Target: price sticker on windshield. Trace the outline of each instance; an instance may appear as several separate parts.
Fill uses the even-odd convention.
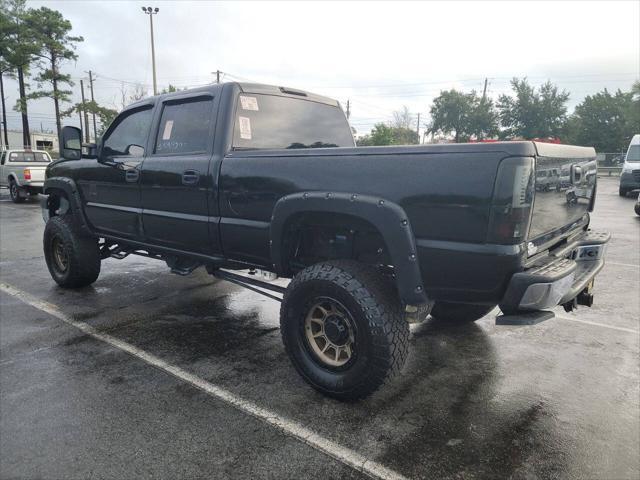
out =
[[[172,120],[168,120],[165,124],[164,130],[163,131],[162,140],[168,140],[171,138],[171,134],[174,121]]]
[[[250,119],[247,117],[238,116],[238,120],[239,118],[240,135],[241,139],[251,140],[252,136],[251,131],[251,126]]]
[[[254,111],[259,111],[258,103],[256,97],[242,96],[240,96],[240,98],[241,106],[243,110]]]

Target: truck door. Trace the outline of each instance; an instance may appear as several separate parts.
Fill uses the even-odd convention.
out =
[[[124,111],[116,118],[105,134],[100,153],[100,161],[83,159],[74,161],[83,163],[83,168],[79,168],[77,182],[85,204],[85,212],[90,222],[96,230],[116,236],[130,238],[139,238],[141,234],[140,216],[141,212],[139,182],[140,173],[139,169],[144,157],[152,119],[153,105],[149,104]]]
[[[143,210],[142,214],[145,237],[150,243],[203,254],[214,254],[220,251],[217,238],[209,238],[209,223],[218,221],[210,215],[210,209],[216,212],[214,180],[215,176],[210,167],[213,150],[213,136],[215,124],[214,96],[208,93],[199,93],[165,99],[159,107],[152,150],[146,157],[141,170],[141,195]]]

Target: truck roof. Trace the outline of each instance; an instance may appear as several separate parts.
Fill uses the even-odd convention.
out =
[[[226,82],[219,84],[213,84],[200,87],[162,94],[146,98],[135,102],[127,106],[125,109],[134,108],[143,105],[147,105],[156,101],[200,92],[213,95],[219,94],[224,85],[233,84],[237,85],[242,93],[246,93],[275,95],[305,99],[334,106],[339,106],[339,102],[331,98],[294,88],[256,83],[240,82]]]

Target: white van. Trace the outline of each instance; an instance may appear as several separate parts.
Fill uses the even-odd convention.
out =
[[[633,137],[628,148],[620,178],[619,195],[624,197],[630,192],[634,190],[640,190],[640,134],[633,135]]]

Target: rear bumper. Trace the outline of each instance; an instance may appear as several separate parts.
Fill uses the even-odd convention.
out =
[[[586,231],[574,239],[557,254],[548,256],[533,267],[513,275],[500,306],[503,312],[532,311],[550,308],[573,301],[579,295],[586,290],[589,295],[595,277],[604,266],[604,259],[605,247],[610,238],[610,233]]]

